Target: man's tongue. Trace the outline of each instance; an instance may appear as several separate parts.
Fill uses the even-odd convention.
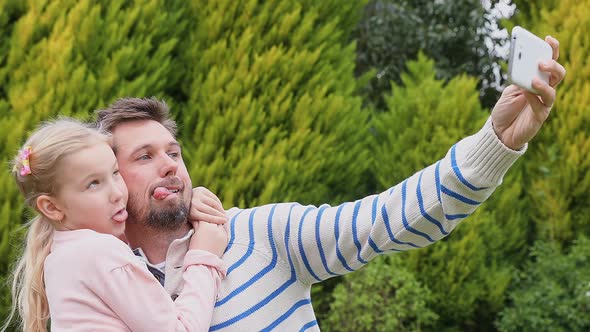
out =
[[[158,200],[162,200],[164,199],[173,193],[173,192],[168,189],[164,187],[157,187],[154,192],[153,197]]]

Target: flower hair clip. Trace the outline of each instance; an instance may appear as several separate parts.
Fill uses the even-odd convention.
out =
[[[20,171],[20,176],[25,176],[31,174],[30,161],[30,157],[32,149],[31,146],[26,146],[20,153],[20,158],[22,162],[22,167]]]

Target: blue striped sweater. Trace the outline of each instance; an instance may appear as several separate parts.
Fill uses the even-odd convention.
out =
[[[230,242],[223,258],[228,268],[227,278],[223,280],[210,331],[258,331],[283,330],[294,331],[319,330],[315,317],[310,296],[310,287],[314,283],[357,270],[378,255],[424,247],[446,236],[500,185],[505,172],[524,151],[511,151],[499,141],[489,122],[475,135],[465,138],[453,146],[444,158],[382,193],[336,206],[306,206],[295,203],[272,204],[248,209],[233,208],[227,211],[229,217]],[[167,253],[165,288],[174,297],[182,288],[181,264],[188,247],[188,236],[172,243]]]

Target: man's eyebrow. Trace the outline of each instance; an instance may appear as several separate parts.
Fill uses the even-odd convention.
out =
[[[145,149],[149,149],[153,147],[153,144],[152,144],[146,143],[148,144],[144,144],[134,149],[131,154],[132,155],[136,154],[137,152]],[[180,144],[176,141],[172,141],[168,143],[168,146],[172,146],[179,147],[180,149]]]
[[[142,145],[134,149],[131,154],[135,154],[136,152],[141,150],[150,148],[151,146],[151,144],[146,144]]]

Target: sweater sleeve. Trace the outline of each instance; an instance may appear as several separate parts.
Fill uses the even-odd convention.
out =
[[[469,216],[481,203],[485,201],[500,184],[505,173],[526,148],[520,151],[514,151],[504,146],[495,133],[489,120],[478,133],[460,141],[452,146],[444,158],[420,171],[398,184],[381,193],[334,207],[323,205],[318,207],[293,204],[289,206],[282,205],[275,211],[271,211],[274,229],[282,229],[286,234],[275,233],[274,237],[286,241],[276,241],[279,255],[290,264],[299,281],[313,283],[356,270],[378,255],[397,252],[424,247],[445,237],[465,218]]]
[[[190,250],[184,258],[183,269],[184,288],[174,302],[164,289],[148,270],[145,264],[141,262],[129,251],[124,256],[120,252],[97,256],[98,272],[89,281],[88,285],[133,332],[146,331],[208,331],[220,281],[226,275],[222,260],[211,253],[200,250]]]

